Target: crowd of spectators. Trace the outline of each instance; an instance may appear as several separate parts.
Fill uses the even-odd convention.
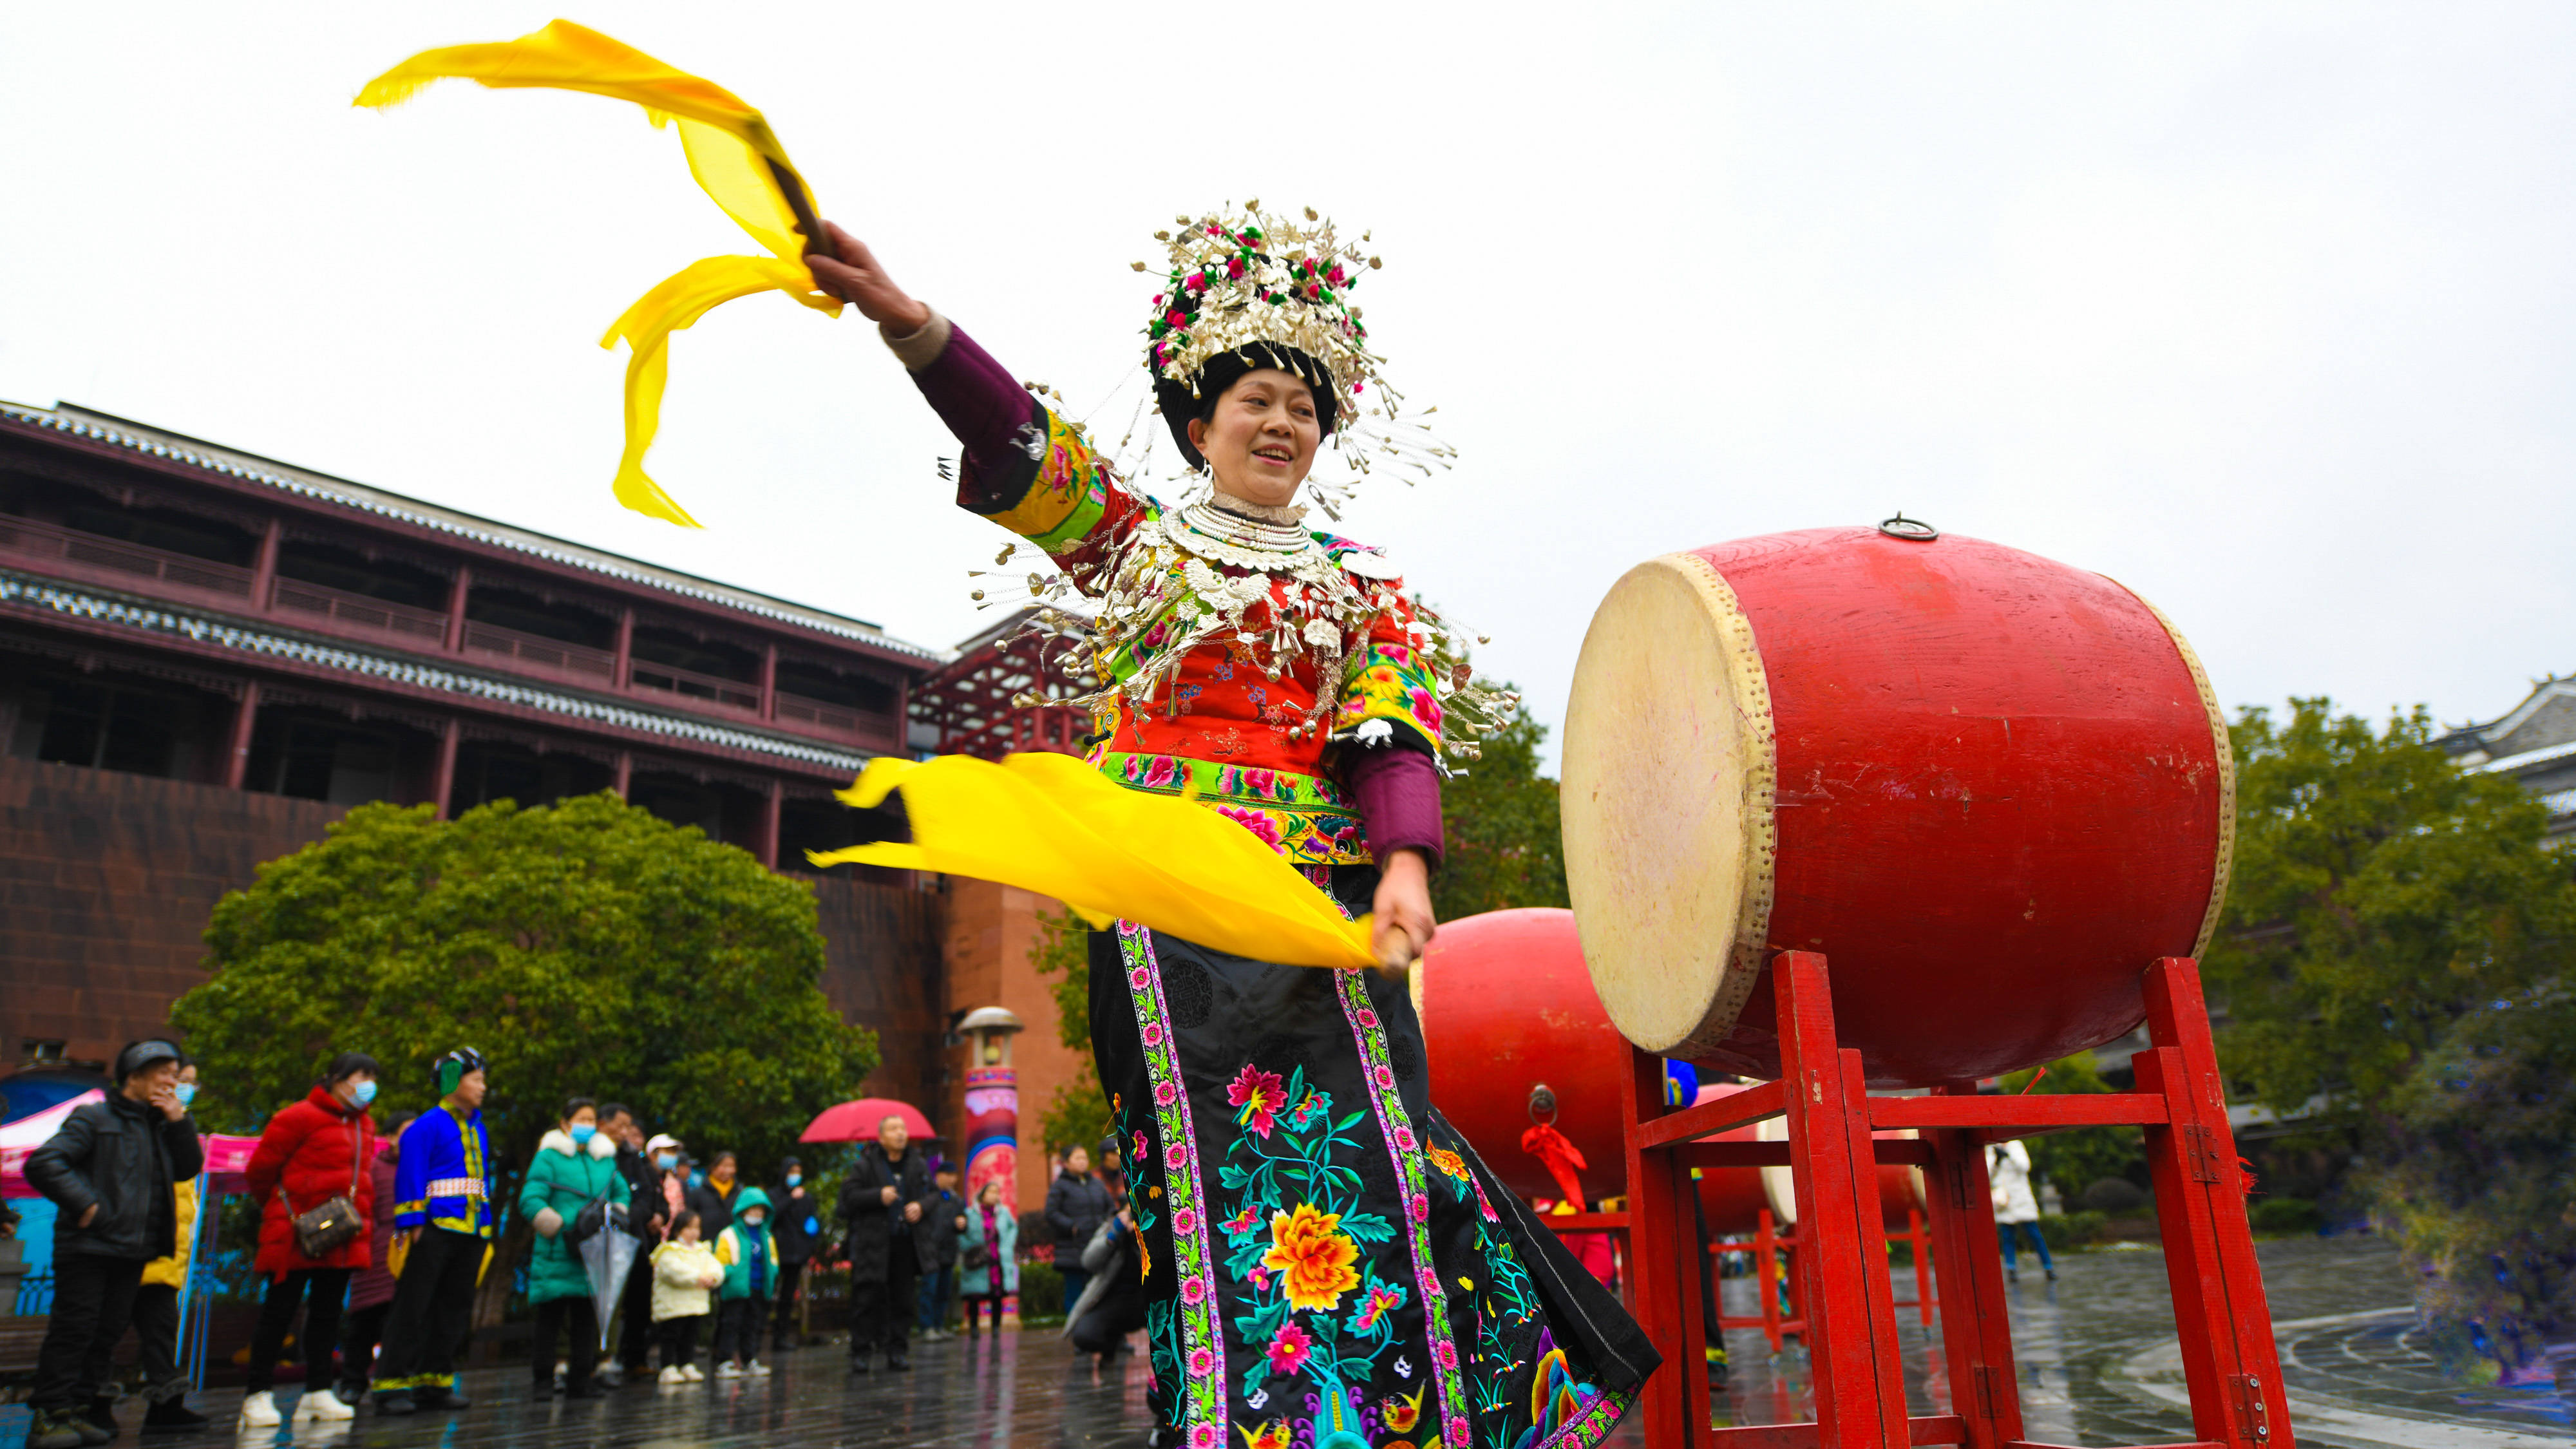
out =
[[[848,1264],[850,1371],[907,1371],[913,1334],[944,1339],[961,1304],[968,1338],[1001,1328],[1003,1303],[1020,1293],[1023,1238],[1002,1182],[990,1179],[964,1201],[954,1172],[913,1141],[902,1116],[889,1116],[853,1155],[828,1206],[790,1156],[773,1191],[745,1182],[737,1154],[718,1149],[700,1163],[678,1137],[647,1134],[626,1105],[578,1096],[563,1104],[522,1173],[510,1209],[531,1230],[523,1263],[532,1392],[581,1401],[630,1383],[679,1387],[713,1378],[766,1377],[771,1356],[804,1342],[803,1294],[812,1265],[834,1255]],[[238,1419],[244,1429],[350,1420],[367,1400],[381,1416],[469,1409],[456,1372],[506,1218],[482,1113],[491,1064],[463,1047],[430,1064],[439,1099],[430,1110],[378,1123],[372,1109],[384,1068],[364,1052],[335,1055],[303,1096],[269,1117],[242,1175],[259,1214],[253,1266],[261,1294]],[[173,1041],[132,1042],[116,1057],[113,1095],[76,1109],[26,1163],[28,1180],[56,1205],[56,1294],[31,1393],[30,1449],[102,1444],[118,1434],[111,1355],[130,1328],[141,1342],[145,1431],[202,1429],[178,1355],[179,1304],[195,1248],[202,1141],[191,1111],[198,1068]],[[1134,1226],[1111,1142],[1097,1176],[1081,1147],[1055,1159],[1043,1217],[1063,1286],[1064,1331],[1078,1352],[1111,1358],[1143,1321]],[[281,1365],[301,1367],[302,1392],[284,1407],[275,1396]]]

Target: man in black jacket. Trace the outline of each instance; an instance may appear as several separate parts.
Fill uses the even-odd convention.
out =
[[[649,1361],[649,1348],[652,1338],[650,1253],[661,1243],[669,1214],[657,1171],[645,1149],[646,1140],[631,1108],[621,1103],[607,1103],[600,1108],[600,1130],[617,1144],[615,1164],[631,1195],[627,1210],[627,1231],[639,1240],[637,1260],[621,1291],[620,1309],[625,1324],[617,1361],[601,1371],[600,1381],[613,1387],[632,1377],[640,1382]]]
[[[889,1371],[908,1370],[907,1329],[916,1309],[918,1276],[935,1263],[932,1241],[936,1224],[924,1222],[926,1203],[934,1195],[923,1154],[908,1150],[909,1132],[901,1116],[890,1115],[881,1122],[878,1140],[863,1147],[841,1190],[837,1204],[851,1266],[851,1372],[868,1372],[870,1351],[882,1341]]]
[[[1090,1273],[1080,1266],[1081,1256],[1113,1209],[1107,1185],[1091,1175],[1088,1153],[1077,1145],[1066,1154],[1065,1169],[1049,1186],[1044,1215],[1056,1238],[1056,1266],[1063,1281],[1063,1309],[1069,1316],[1087,1284]]]
[[[174,1183],[199,1173],[203,1154],[195,1126],[175,1094],[182,1053],[168,1040],[146,1040],[128,1044],[115,1059],[116,1093],[103,1102],[81,1106],[26,1160],[25,1175],[57,1208],[54,1243],[56,1295],[29,1400],[34,1417],[26,1440],[31,1449],[61,1449],[96,1441],[82,1429],[113,1435],[108,1394],[112,1351],[127,1329],[144,1267],[150,1260],[175,1253],[177,1236]]]

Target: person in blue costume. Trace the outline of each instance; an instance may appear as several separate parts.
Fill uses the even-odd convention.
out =
[[[427,1409],[462,1409],[470,1405],[453,1387],[456,1353],[469,1331],[474,1294],[494,1239],[491,1154],[480,1110],[488,1085],[486,1060],[470,1046],[445,1054],[431,1068],[442,1100],[403,1130],[398,1150],[394,1252],[400,1256],[396,1292],[379,1355],[376,1404],[379,1415],[406,1415]]]

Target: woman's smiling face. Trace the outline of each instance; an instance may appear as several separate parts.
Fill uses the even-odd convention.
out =
[[[1190,439],[1209,463],[1219,490],[1252,503],[1273,506],[1289,504],[1312,465],[1322,434],[1313,392],[1306,382],[1284,369],[1262,368],[1246,373],[1220,396],[1210,417],[1189,422]]]

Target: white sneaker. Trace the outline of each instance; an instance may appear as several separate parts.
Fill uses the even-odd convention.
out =
[[[721,1379],[737,1378],[743,1376],[744,1371],[740,1365],[731,1360],[726,1360],[719,1365],[716,1371],[716,1376]]]
[[[239,1416],[239,1426],[245,1428],[275,1428],[282,1422],[271,1391],[260,1391],[246,1395]]]
[[[687,1376],[679,1366],[674,1365],[662,1369],[657,1382],[663,1385],[675,1385],[684,1384],[689,1381]]]
[[[683,1366],[682,1371],[687,1382],[702,1382],[707,1375],[693,1362]]]
[[[772,1368],[765,1363],[755,1359],[747,1365],[746,1372],[753,1376],[764,1377],[772,1375]]]
[[[336,1397],[332,1390],[326,1388],[307,1391],[299,1401],[294,1412],[296,1422],[314,1421],[335,1422],[354,1418],[354,1410]]]

